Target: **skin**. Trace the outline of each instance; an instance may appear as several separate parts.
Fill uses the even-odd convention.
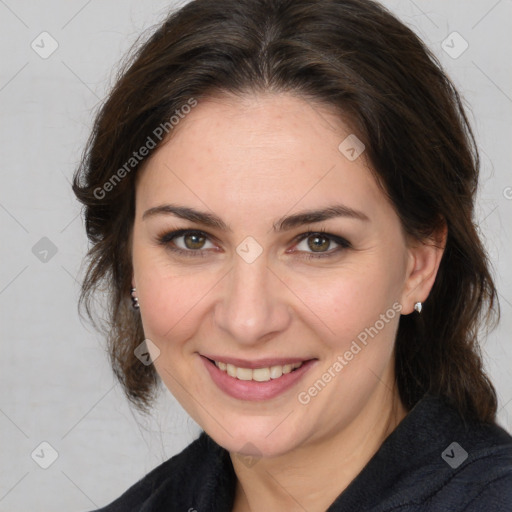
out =
[[[234,510],[307,510],[311,512],[325,510],[359,472],[406,413],[394,384],[393,349],[400,314],[396,314],[307,405],[298,400],[299,393],[308,390],[349,348],[358,335],[398,304],[402,314],[414,314],[414,304],[427,298],[439,266],[445,234],[440,232],[430,243],[415,243],[406,237],[398,217],[372,175],[364,154],[350,162],[337,148],[351,131],[333,112],[293,95],[271,93],[241,97],[225,96],[203,100],[177,126],[170,141],[156,150],[138,178],[133,239],[133,283],[136,287],[145,334],[161,351],[154,363],[162,380],[191,416],[217,443],[229,450],[238,480]],[[211,353],[250,360],[272,357],[317,358],[316,362],[295,386],[274,398],[257,402],[232,398],[215,386],[199,355]],[[298,226],[281,233],[271,229],[283,216],[340,203],[365,215],[366,220],[342,216]],[[184,206],[219,216],[231,230],[208,227],[164,213],[143,216],[150,209],[166,204]],[[191,237],[174,239],[174,245],[205,256],[182,256],[172,251],[173,243],[159,244],[159,235],[178,229],[202,230],[209,236],[200,244]],[[308,254],[317,254],[299,235],[320,230],[347,239],[351,246],[342,249],[335,241],[322,240],[320,244],[328,257],[307,259]],[[248,235],[254,238],[264,252],[249,264],[235,250]]]

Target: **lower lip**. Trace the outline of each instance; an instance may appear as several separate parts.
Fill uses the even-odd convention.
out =
[[[289,389],[300,380],[311,367],[315,364],[316,360],[310,360],[305,362],[297,369],[276,379],[272,379],[266,382],[248,381],[241,380],[230,376],[225,372],[221,370],[207,358],[200,356],[212,379],[215,383],[223,392],[232,397],[237,399],[251,401],[259,401],[268,400],[277,396]]]

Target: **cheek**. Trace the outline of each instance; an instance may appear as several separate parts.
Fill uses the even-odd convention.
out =
[[[197,318],[202,312],[209,291],[214,289],[217,278],[211,273],[190,269],[185,270],[170,264],[165,255],[152,249],[134,246],[133,253],[133,264],[141,315],[145,336],[157,344],[161,350],[173,349],[171,340],[184,340],[193,335],[193,331],[197,328]]]
[[[303,282],[298,292],[306,305],[301,311],[310,318],[306,322],[312,325],[315,320],[318,327],[314,333],[324,356],[317,374],[306,382],[297,398],[300,404],[311,406],[311,417],[323,417],[328,424],[328,418],[337,424],[357,414],[360,405],[366,403],[376,388],[386,381],[385,373],[389,370],[401,310],[398,281],[392,269],[366,266],[366,272],[344,269],[336,279],[332,276],[324,282],[317,280],[315,288]],[[324,408],[326,403],[331,404],[327,413]]]
[[[191,356],[195,350],[194,340],[198,338],[198,328],[202,318],[208,313],[205,309],[206,299],[205,294],[214,287],[205,274],[205,282],[198,276],[184,276],[174,275],[169,272],[160,272],[154,267],[144,274],[144,283],[141,287],[140,300],[140,311],[145,337],[151,340],[159,349],[158,357],[154,361],[155,369],[169,390],[197,421],[201,418],[194,414],[194,408],[190,409],[190,393],[200,396],[201,390],[196,381],[190,378],[191,369],[188,365]]]
[[[204,314],[203,308],[206,303],[208,290],[211,290],[215,282],[205,277],[203,281],[199,276],[195,277],[174,276],[168,274],[164,276],[154,272],[152,276],[147,274],[139,293],[139,298],[141,315],[145,333],[147,337],[153,336],[158,343],[169,342],[173,340],[184,340],[191,336],[197,328],[199,316]]]
[[[397,301],[400,296],[400,281],[397,269],[380,264],[374,257],[372,262],[367,262],[363,265],[351,266],[347,265],[324,276],[319,276],[315,279],[307,278],[297,281],[294,290],[303,303],[302,312],[310,317],[309,324],[318,325],[323,339],[336,350],[345,350],[350,343],[359,336],[364,339],[364,333],[376,324],[381,337],[391,338],[398,320],[400,307]]]

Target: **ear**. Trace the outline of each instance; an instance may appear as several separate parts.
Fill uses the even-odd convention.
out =
[[[401,299],[402,309],[401,314],[411,314],[414,310],[414,305],[418,302],[425,302],[433,286],[446,245],[447,233],[447,227],[444,221],[441,226],[434,231],[431,236],[424,240],[420,241],[415,240],[409,243],[407,272]]]

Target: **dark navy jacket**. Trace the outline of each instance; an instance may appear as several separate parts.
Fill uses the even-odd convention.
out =
[[[351,483],[328,508],[328,512],[512,512],[512,436],[496,425],[463,421],[456,412],[437,398],[426,395],[409,413],[388,437],[377,452]],[[231,512],[234,497],[236,478],[228,452],[215,443],[205,432],[181,452],[152,471],[101,512]]]

